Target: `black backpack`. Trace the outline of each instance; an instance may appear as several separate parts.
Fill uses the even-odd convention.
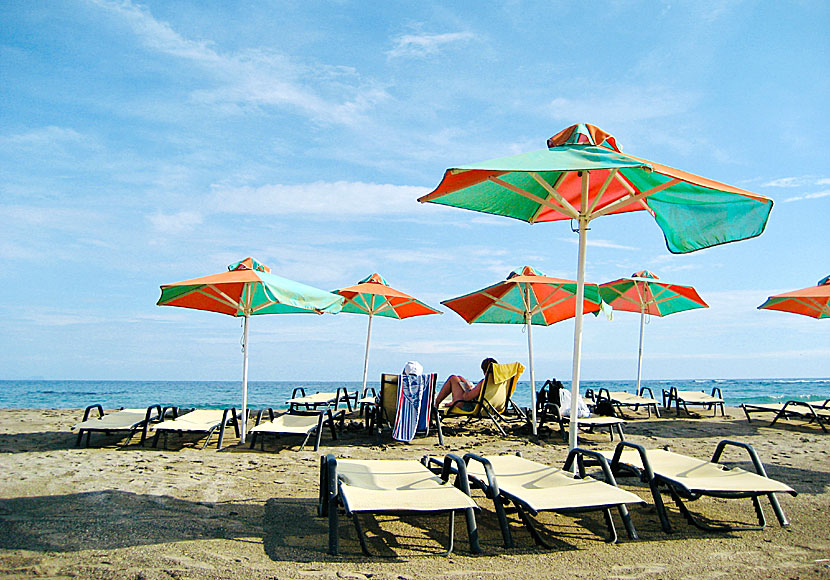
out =
[[[560,406],[559,390],[564,388],[561,382],[554,378],[552,379],[546,380],[542,388],[537,394],[537,412],[543,412],[547,404],[554,404]]]

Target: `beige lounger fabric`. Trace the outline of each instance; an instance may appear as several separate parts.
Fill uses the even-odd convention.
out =
[[[132,429],[144,421],[147,415],[147,408],[143,409],[123,409],[103,416],[98,418],[89,419],[73,426],[72,429],[117,430],[128,430]]]
[[[185,431],[204,432],[209,431],[221,424],[224,411],[220,409],[197,409],[180,416],[175,419],[165,421],[152,427],[155,430],[164,430]]]
[[[728,469],[718,464],[664,450],[647,450],[648,459],[654,472],[664,478],[678,483],[693,492],[698,490],[709,492],[758,492],[762,493],[775,492],[793,492],[792,488],[782,483],[736,467]],[[639,469],[643,468],[639,452],[628,449],[622,452],[620,463],[631,465]],[[610,461],[613,452],[606,454]]]
[[[644,397],[622,391],[624,392],[609,392],[609,395],[612,400],[620,404],[628,406],[643,405],[641,406],[657,405],[658,401],[652,398]]]
[[[318,405],[333,404],[337,399],[337,393],[333,392],[320,392],[301,397],[293,398],[285,402],[290,405]]]
[[[678,398],[688,404],[702,405],[713,404],[721,404],[725,402],[723,399],[710,395],[700,391],[696,391],[678,390],[677,393]]]
[[[473,508],[478,507],[472,499],[450,483],[446,483],[416,460],[337,460],[337,472],[341,482],[340,490],[347,512],[422,511],[426,512]]]
[[[264,422],[252,428],[249,432],[254,433],[289,434],[305,435],[317,427],[319,420],[318,415],[306,415],[285,414],[275,417],[273,420]]]
[[[486,457],[492,464],[499,488],[508,494],[519,498],[534,510],[539,511],[609,506],[625,503],[643,503],[642,499],[637,495],[592,478],[577,479],[571,473],[561,469],[545,465],[516,456],[504,455]],[[486,481],[484,466],[479,462],[471,460],[467,468],[468,474]]]

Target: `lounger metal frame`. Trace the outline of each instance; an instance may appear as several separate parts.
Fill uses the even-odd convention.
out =
[[[794,400],[788,400],[779,409],[768,407],[763,405],[743,404],[741,406],[745,413],[748,422],[751,422],[750,413],[768,412],[777,413],[769,425],[772,426],[780,419],[788,420],[792,418],[806,419],[809,423],[816,422],[821,428],[824,433],[829,432],[825,422],[830,422],[830,399],[826,399],[823,403],[819,404]],[[822,412],[826,412],[829,414],[822,418]],[[802,407],[806,410],[797,410]]]
[[[318,516],[328,517],[329,537],[329,554],[338,555],[339,539],[338,512],[340,507],[345,507],[340,490],[340,482],[337,471],[337,460],[333,454],[321,456],[320,481],[320,491],[318,499]],[[448,547],[444,555],[449,557],[454,547],[454,527],[456,511],[464,510],[471,552],[477,554],[481,553],[474,508],[443,510],[449,512]],[[453,473],[457,474],[454,485],[467,495],[471,495],[464,462],[460,457],[454,454],[448,454],[445,458],[440,478],[447,483]],[[367,556],[371,556],[357,513],[345,511],[345,515],[352,519],[358,536],[363,554]],[[379,509],[370,513],[378,515],[401,515],[430,513],[426,511],[416,511]]]
[[[660,521],[662,529],[667,533],[671,533],[672,529],[662,497],[660,488],[665,487],[677,506],[681,513],[690,524],[703,530],[722,532],[763,529],[766,525],[766,519],[759,500],[759,496],[766,495],[781,526],[786,528],[789,524],[774,492],[740,491],[713,491],[690,489],[678,481],[655,470],[650,463],[646,449],[642,446],[634,443],[624,441],[617,444],[610,465],[612,472],[617,474],[628,472],[637,476],[649,486]],[[703,523],[690,512],[683,501],[693,501],[704,496],[731,499],[751,498],[759,522],[758,526],[735,526],[726,524],[712,525]],[[726,446],[733,446],[746,450],[758,475],[768,478],[766,471],[757,453],[750,444],[728,440],[722,440],[718,444],[710,462],[717,465]],[[642,467],[620,462],[621,453],[626,446],[639,452]],[[791,495],[797,495],[796,491],[790,491]]]
[[[614,441],[614,431],[615,429],[621,441],[625,440],[623,428],[624,420],[616,417],[595,416],[597,417],[579,418],[578,423],[580,427],[584,427],[593,432],[594,429],[608,428],[611,441]],[[559,425],[561,435],[564,441],[568,441],[568,430],[567,426],[570,422],[570,418],[562,415],[561,411],[559,406],[553,403],[545,403],[542,407],[542,412],[539,416],[539,424],[542,425],[546,420],[551,419]]]
[[[439,423],[448,418],[466,418],[466,422],[486,418],[490,418],[502,436],[507,434],[501,422],[507,423],[513,420],[518,420],[529,424],[527,414],[512,400],[521,375],[515,375],[509,379],[508,391],[506,397],[503,410],[498,409],[490,402],[489,391],[500,388],[501,383],[495,383],[491,367],[485,377],[485,381],[476,398],[470,401],[455,401],[448,406],[439,406],[437,415]],[[506,414],[511,410],[516,414],[515,418]],[[471,410],[466,410],[467,405],[472,405]]]
[[[554,548],[540,534],[532,517],[539,513],[521,497],[501,489],[498,484],[498,477],[491,462],[487,458],[475,453],[467,453],[462,457],[465,464],[474,461],[481,463],[485,471],[485,478],[466,472],[471,486],[482,490],[487,498],[493,502],[502,534],[505,548],[513,548],[514,544],[507,517],[506,505],[513,504],[520,518],[537,544],[547,548]],[[582,513],[602,510],[608,531],[608,543],[615,543],[619,540],[611,512],[611,508],[617,508],[629,537],[633,539],[639,539],[625,504],[613,503],[612,504],[545,510],[565,514]],[[587,477],[583,457],[588,456],[601,466],[606,483],[617,487],[616,481],[605,457],[599,452],[578,448],[570,451],[563,468],[564,471],[572,471],[575,461],[579,478],[583,479]],[[436,462],[436,457],[430,459]]]
[[[623,401],[612,397],[609,389],[603,387],[598,390],[595,401],[596,404],[603,400],[608,400],[615,410],[619,417],[624,418],[622,407],[633,407],[635,412],[642,406],[646,408],[649,419],[651,415],[652,409],[659,419],[660,415],[658,405],[658,401],[654,398],[654,394],[651,388],[643,385],[635,396],[643,398],[650,398],[653,402],[636,403]],[[650,397],[644,397],[643,393],[648,391]]]

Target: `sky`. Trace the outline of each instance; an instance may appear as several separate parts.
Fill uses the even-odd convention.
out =
[[[711,307],[649,320],[645,330],[644,379],[830,377],[830,322],[755,308],[770,295],[815,284],[830,272],[826,231],[830,205],[830,163],[826,148],[830,86],[830,3],[814,1],[404,2],[258,2],[86,0],[6,0],[0,9],[0,379],[239,380],[242,371],[241,320],[213,313],[157,306],[160,285],[223,271],[231,263],[252,255],[281,276],[327,290],[351,285],[377,271],[394,287],[444,311],[443,315],[373,322],[369,380],[417,359],[428,371],[477,377],[482,357],[528,362],[527,334],[521,325],[469,325],[439,302],[498,282],[528,264],[548,275],[576,279],[577,238],[567,222],[533,224],[415,201],[437,186],[446,168],[544,148],[548,138],[573,123],[593,123],[615,136],[623,151],[771,197],[776,202],[762,236],[685,255],[671,255],[653,218],[644,212],[602,217],[590,224],[586,280],[600,284],[646,268],[667,281],[694,286]],[[257,316],[250,320],[250,378],[254,380],[361,380],[368,318],[357,314]],[[584,318],[582,379],[635,379],[639,320],[635,313]],[[571,377],[574,320],[532,329],[536,379]]]

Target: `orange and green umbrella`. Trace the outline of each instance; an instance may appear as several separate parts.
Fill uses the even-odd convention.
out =
[[[536,417],[535,384],[531,327],[535,325],[547,326],[572,317],[576,311],[577,282],[546,276],[530,266],[525,266],[521,269],[512,271],[505,280],[463,296],[443,301],[441,303],[456,312],[468,323],[521,324],[527,325],[531,392],[532,430],[536,434]],[[600,296],[599,287],[593,284],[586,284],[583,313],[597,313],[600,309]]]
[[[364,314],[369,316],[364,364],[362,397],[366,395],[366,389],[372,322],[374,316],[378,316],[401,319],[417,316],[435,314],[441,314],[439,311],[407,294],[391,287],[384,278],[377,273],[362,280],[356,285],[332,291],[345,299],[341,312]]]
[[[548,149],[448,169],[436,189],[418,200],[513,218],[532,223],[574,219],[578,226],[579,238],[576,312],[580,312],[584,297],[584,276],[588,226],[592,220],[606,215],[644,210],[652,215],[663,232],[669,250],[674,253],[684,253],[760,235],[764,229],[773,204],[771,199],[725,184],[622,153],[613,136],[592,125],[578,124],[567,128],[548,140]],[[578,315],[575,321],[572,387],[573,391],[570,448],[575,447],[577,433],[576,408],[580,369],[582,322]]]
[[[270,314],[339,312],[343,301],[343,297],[272,274],[269,267],[250,257],[228,266],[228,271],[216,274],[161,286],[161,296],[157,305],[175,306],[221,313],[236,317],[244,317],[243,344],[243,378],[241,443],[245,443],[245,429],[247,417],[248,349],[248,322],[250,316]]]
[[[799,314],[819,319],[830,318],[830,275],[819,281],[817,285],[769,297],[763,304],[757,308],[761,309],[775,310]]]
[[[647,315],[661,317],[675,313],[698,308],[707,308],[708,306],[693,287],[663,282],[654,274],[644,269],[628,277],[599,285],[602,300],[616,310],[641,313],[636,392],[639,396],[641,380],[644,324]]]

